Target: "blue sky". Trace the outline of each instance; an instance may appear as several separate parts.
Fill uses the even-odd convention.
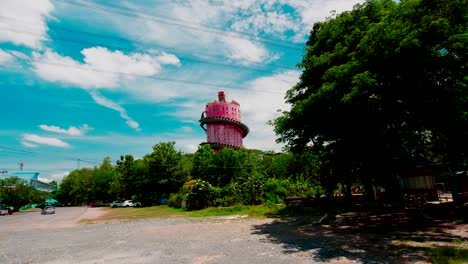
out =
[[[285,92],[297,82],[301,71],[294,66],[301,60],[304,45],[314,22],[323,21],[333,9],[338,13],[349,9],[362,0],[249,0],[227,1],[195,0],[151,0],[129,1],[91,0],[1,0],[0,5],[0,84],[2,103],[0,130],[0,170],[16,171],[20,162],[24,162],[24,170],[39,170],[43,180],[59,179],[78,166],[78,158],[81,166],[98,166],[103,157],[108,156],[114,161],[122,154],[131,154],[138,158],[151,152],[151,147],[160,142],[175,141],[177,148],[187,153],[194,152],[207,137],[197,122],[206,103],[215,99],[219,90],[225,90],[228,100],[233,99],[241,104],[242,118],[252,132],[243,140],[246,148],[281,151],[282,146],[276,143],[272,127],[265,124],[279,115],[278,109],[287,110],[289,106],[284,103]]]

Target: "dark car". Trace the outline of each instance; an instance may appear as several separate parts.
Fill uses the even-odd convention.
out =
[[[13,214],[14,210],[13,209],[2,204],[1,206],[0,204],[0,215],[9,215]]]

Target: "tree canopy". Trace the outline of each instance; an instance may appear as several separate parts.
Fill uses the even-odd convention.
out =
[[[463,166],[467,166],[468,136],[468,73],[467,55],[468,51],[468,4],[463,0],[405,0],[397,2],[389,0],[371,0],[355,6],[353,10],[329,18],[323,22],[315,23],[306,46],[302,62],[297,65],[303,69],[300,81],[287,92],[286,99],[292,110],[283,112],[282,116],[274,120],[275,131],[281,141],[300,149],[308,145],[330,155],[322,155],[322,161],[332,162],[334,169],[347,170],[341,174],[365,173],[379,168],[389,168],[400,165],[405,154],[415,152],[435,161],[450,162]]]

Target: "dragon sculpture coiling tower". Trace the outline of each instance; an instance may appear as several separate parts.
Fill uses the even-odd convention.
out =
[[[201,144],[209,144],[214,150],[218,150],[224,147],[240,148],[243,147],[243,139],[249,132],[249,128],[244,124],[241,121],[240,105],[236,101],[226,102],[224,91],[218,91],[218,100],[216,100],[207,104],[204,112],[203,112],[199,121],[202,128],[207,134],[207,142]]]

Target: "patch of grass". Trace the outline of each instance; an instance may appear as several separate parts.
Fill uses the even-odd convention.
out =
[[[230,207],[211,207],[199,210],[188,211],[188,210],[180,208],[173,208],[166,205],[138,208],[103,208],[104,214],[95,219],[82,219],[79,223],[92,223],[98,221],[123,220],[131,220],[151,218],[191,217],[225,216],[230,215],[247,215],[250,217],[254,217],[261,218],[276,214],[277,209],[261,205],[257,206],[241,206],[237,205]]]
[[[432,247],[434,248],[429,248],[427,251],[428,255],[431,256],[433,262],[437,264],[460,264],[467,263],[468,261],[468,250],[466,249],[457,248],[449,247]]]
[[[237,215],[248,215],[249,217],[253,217],[260,218],[267,217],[276,213],[277,209],[268,207],[263,205],[253,206],[244,206],[237,205],[230,207],[211,207],[200,210],[186,212],[190,214],[187,216],[196,217],[216,216]]]
[[[129,208],[103,208],[100,210],[104,210],[104,214],[100,216],[96,219],[84,219],[79,222],[83,223],[88,223],[96,221],[122,220],[144,219],[149,218],[162,218],[181,217],[186,215],[183,209],[179,209],[166,206],[154,206],[152,207],[147,207],[137,208],[133,207]]]

